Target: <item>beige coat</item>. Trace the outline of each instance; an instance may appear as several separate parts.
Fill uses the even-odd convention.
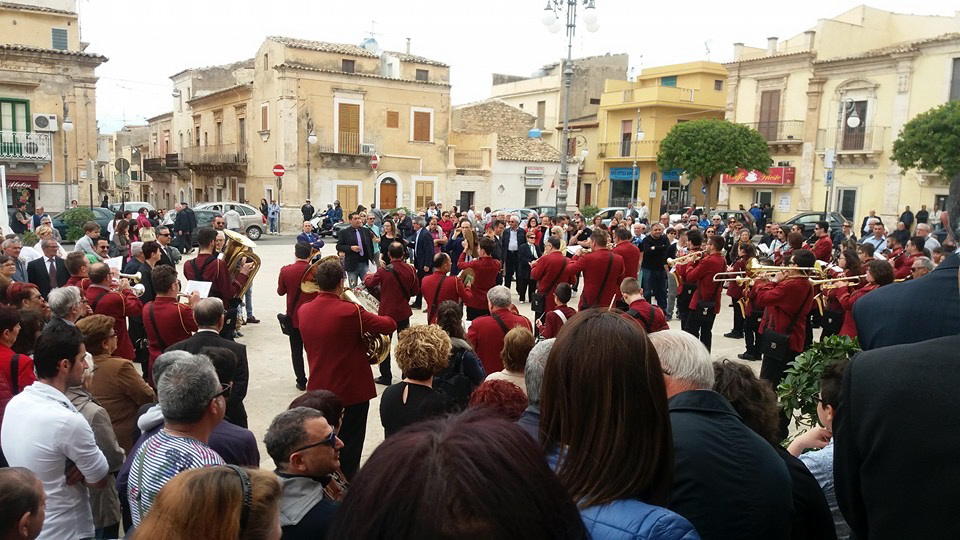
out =
[[[122,448],[129,453],[134,443],[133,436],[138,410],[142,405],[154,402],[156,397],[154,392],[138,372],[132,361],[126,359],[102,354],[94,357],[93,377],[87,381],[87,387],[92,395],[109,414],[117,440]]]

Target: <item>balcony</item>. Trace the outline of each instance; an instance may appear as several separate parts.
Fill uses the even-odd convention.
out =
[[[642,140],[640,141],[624,141],[618,142],[598,143],[597,152],[598,159],[610,161],[612,160],[621,161],[637,159],[638,160],[648,160],[655,159],[659,150],[660,140]]]
[[[0,131],[0,163],[9,164],[11,169],[26,170],[32,167],[37,171],[50,162],[53,150],[51,135],[47,133],[31,132]]]
[[[492,148],[486,147],[482,147],[478,150],[460,150],[454,145],[448,145],[448,169],[457,171],[454,173],[459,176],[475,176],[479,175],[484,176],[490,176],[492,167]]]
[[[617,90],[603,93],[601,97],[601,107],[613,109],[635,107],[639,104],[654,105],[652,104],[699,106],[720,109],[725,108],[726,92],[702,92],[696,89],[666,86],[650,86]]]
[[[164,158],[143,158],[143,169],[145,173],[149,174],[153,174],[158,173],[167,172],[167,170]]]
[[[235,144],[221,144],[208,146],[196,146],[183,149],[183,162],[192,170],[200,172],[236,172],[241,174],[246,171],[247,158],[245,153],[245,149]],[[165,166],[169,167],[172,156],[178,156],[175,154],[168,154],[165,158]]]
[[[379,137],[364,136],[361,140],[360,133],[342,131],[336,132],[320,130],[317,134],[318,138],[318,150],[322,164],[326,167],[357,168],[369,167],[370,157],[382,151]]]
[[[781,121],[746,123],[741,124],[757,130],[764,138],[767,142],[772,152],[782,154],[797,153],[802,145],[804,136],[804,121],[800,120],[786,120]]]
[[[838,133],[837,128],[818,130],[816,149],[818,153],[823,153],[827,149],[836,148],[836,166],[848,166],[875,165],[879,157],[883,153],[889,129],[887,126],[862,125],[855,129],[845,127]]]

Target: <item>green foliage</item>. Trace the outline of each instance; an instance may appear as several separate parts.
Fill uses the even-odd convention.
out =
[[[83,225],[89,221],[95,220],[95,215],[92,210],[85,208],[71,208],[62,213],[59,217],[68,225],[67,237],[64,241],[74,242],[83,236]]]
[[[710,208],[711,183],[721,174],[734,174],[740,169],[766,171],[772,162],[766,141],[758,131],[747,126],[717,119],[702,119],[676,124],[661,142],[657,158],[657,165],[661,171],[683,168],[690,177],[700,177],[707,189],[704,206]]]
[[[939,174],[943,179],[950,179],[960,173],[960,133],[960,101],[952,101],[918,115],[905,124],[893,146],[892,160],[903,169],[914,168]]]
[[[813,427],[819,423],[817,412],[817,403],[814,397],[820,392],[820,377],[824,370],[830,365],[839,360],[850,357],[861,350],[858,341],[845,336],[829,336],[821,342],[816,342],[787,366],[785,378],[776,389],[780,405],[787,415],[792,418],[797,426]]]
[[[23,246],[33,246],[39,241],[39,237],[32,231],[29,230],[19,235]]]
[[[580,208],[581,213],[586,220],[589,220],[600,211],[599,207],[593,205],[589,205]]]

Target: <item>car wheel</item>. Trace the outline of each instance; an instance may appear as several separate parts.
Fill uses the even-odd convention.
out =
[[[262,230],[258,227],[254,226],[250,226],[246,231],[246,234],[249,239],[255,241],[260,238],[262,234]]]

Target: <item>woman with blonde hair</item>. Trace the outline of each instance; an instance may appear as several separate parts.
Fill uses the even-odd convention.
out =
[[[449,336],[437,325],[422,325],[412,327],[400,333],[396,349],[396,361],[402,372],[403,380],[385,389],[381,397],[380,415],[386,438],[407,426],[446,411],[446,400],[433,387],[433,377],[447,367],[452,345]]]
[[[486,377],[486,380],[503,380],[518,386],[526,396],[526,388],[524,376],[527,357],[535,344],[535,340],[531,331],[521,326],[513,327],[505,336],[501,355],[504,367],[502,371],[492,373]]]
[[[560,239],[560,246],[559,250],[561,253],[565,253],[567,245],[566,240],[566,235],[563,230],[561,226],[554,226],[551,230],[551,235],[556,237]]]
[[[37,228],[35,232],[39,239],[34,248],[39,253],[43,253],[41,243],[44,239],[52,239],[58,242],[58,247],[57,256],[65,259],[67,254],[63,247],[59,244],[60,240],[56,230],[51,225],[42,225]]]
[[[279,518],[280,485],[275,475],[271,472],[228,465],[185,470],[174,477],[160,490],[149,512],[131,537],[135,540],[149,540],[162,538],[166,540],[279,540],[282,534]]]

